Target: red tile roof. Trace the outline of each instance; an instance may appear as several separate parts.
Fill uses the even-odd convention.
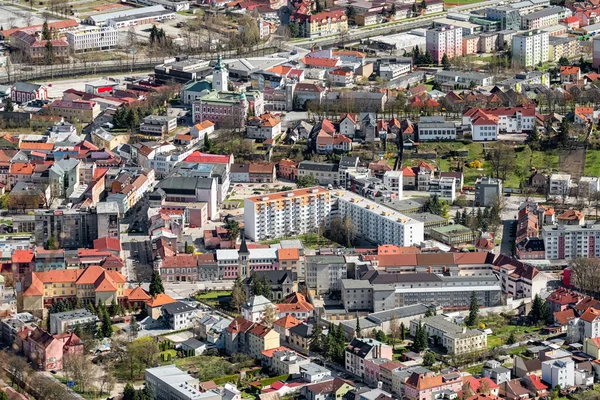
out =
[[[163,293],[162,293],[150,298],[146,303],[149,307],[157,307],[177,302],[175,300],[169,296]]]
[[[29,263],[33,262],[34,258],[34,252],[31,250],[15,250],[12,255],[11,259],[13,263]]]
[[[121,251],[121,244],[119,239],[112,237],[104,237],[93,240],[93,248],[100,250],[106,250]]]
[[[185,162],[202,163],[228,164],[231,162],[231,155],[218,155],[202,153],[198,151],[197,150],[184,159]]]

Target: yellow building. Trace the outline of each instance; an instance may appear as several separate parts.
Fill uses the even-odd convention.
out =
[[[94,265],[83,269],[53,270],[46,272],[31,272],[25,279],[20,301],[21,311],[38,312],[51,305],[54,301],[63,300],[74,300],[78,299],[83,302],[92,302],[97,305],[101,303],[109,306],[113,301],[117,302],[125,298],[124,291],[125,277],[118,272],[106,270],[99,266]]]
[[[92,143],[102,149],[112,150],[122,144],[127,144],[130,138],[129,135],[113,135],[105,130],[103,129],[99,129],[92,134]]]
[[[589,355],[593,357],[597,360],[600,359],[600,338],[586,338],[584,344],[584,352]]]
[[[66,101],[62,100],[55,100],[47,106],[46,111],[48,115],[60,116],[69,121],[77,121],[87,123],[93,122],[93,121],[100,113],[100,106],[95,101],[83,100]]]
[[[262,354],[262,351],[268,350],[280,347],[280,335],[273,329],[267,328],[265,325],[257,324],[248,332],[248,349],[251,356],[255,358],[260,358]]]
[[[310,15],[300,15],[295,17],[299,25],[301,35],[308,38],[330,35],[348,31],[348,21],[344,10],[333,10]]]

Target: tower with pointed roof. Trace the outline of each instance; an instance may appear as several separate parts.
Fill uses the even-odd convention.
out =
[[[153,262],[153,269],[159,273],[160,274],[163,262],[161,257],[160,254],[157,253],[157,254]]]
[[[239,268],[239,274],[242,279],[248,278],[248,263],[249,251],[246,243],[245,234],[243,228],[240,233],[242,242],[241,243],[240,248],[238,252],[240,270]]]
[[[214,67],[213,72],[212,89],[220,92],[228,90],[228,71],[226,67],[222,61],[221,55],[218,55],[217,62]]]

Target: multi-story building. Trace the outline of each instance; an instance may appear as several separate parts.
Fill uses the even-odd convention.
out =
[[[575,37],[559,37],[549,36],[549,61],[557,63],[563,57],[568,59],[572,59],[576,58],[579,53],[580,49],[580,41]]]
[[[535,67],[548,61],[549,55],[549,37],[548,32],[537,29],[514,35],[512,39],[512,54],[513,60],[519,63],[520,67],[525,68]]]
[[[570,259],[579,257],[594,258],[600,257],[600,224],[589,224],[584,226],[574,225],[547,225],[542,228],[542,236],[545,246],[545,258],[549,260]]]
[[[22,309],[33,313],[38,314],[46,307],[58,300],[87,301],[99,304],[109,305],[113,302],[118,302],[124,299],[124,285],[126,281],[123,275],[115,271],[110,271],[96,265],[83,269],[57,270],[46,272],[31,272],[25,276],[23,287],[18,300]]]
[[[397,171],[385,171],[383,178],[383,183],[386,188],[390,190],[397,195],[397,200],[402,200],[403,196],[403,170]]]
[[[36,36],[24,31],[18,31],[9,36],[9,40],[11,47],[20,51],[28,61],[35,62],[40,62],[49,56],[47,42],[49,42],[52,50],[52,57],[55,59],[67,59],[69,55],[69,45],[64,39],[56,39],[48,41],[44,40],[38,40]]]
[[[93,122],[100,113],[100,107],[97,102],[89,100],[75,100],[71,101],[59,100],[55,100],[47,106],[46,112],[50,115],[59,116],[71,121],[78,121],[84,123],[88,123]]]
[[[456,139],[456,124],[452,122],[446,122],[443,117],[422,117],[420,122],[418,124],[418,139],[420,142],[429,141],[452,141]]]
[[[162,315],[163,319],[171,330],[181,330],[190,328],[193,324],[196,313],[196,309],[182,302],[173,302],[162,306]]]
[[[308,288],[315,289],[318,294],[322,294],[327,292],[340,290],[341,286],[341,280],[347,278],[347,268],[344,256],[332,256],[316,255],[314,256],[307,256],[305,260],[306,282]]]
[[[456,179],[449,177],[441,177],[439,178],[434,178],[430,181],[430,185],[429,189],[430,197],[437,196],[441,200],[448,201],[451,205],[456,199]]]
[[[181,370],[174,365],[166,365],[158,367],[146,369],[145,374],[145,382],[152,392],[154,399],[200,400],[221,400],[221,394],[216,390],[209,390],[204,392],[200,392],[199,381],[187,373]]]
[[[559,20],[563,18],[565,13],[565,8],[556,6],[554,7],[550,7],[534,12],[521,16],[521,29],[524,30],[541,29],[552,26],[557,25]]]
[[[300,30],[300,36],[310,38],[335,34],[340,34],[338,33],[348,31],[348,20],[344,9],[321,12],[312,15],[295,13],[291,18],[292,21],[298,23]]]
[[[388,345],[371,338],[354,338],[347,347],[345,351],[345,370],[361,378],[365,378],[365,361],[368,360],[383,358],[392,359],[393,351],[392,347]]]
[[[432,55],[435,64],[441,64],[444,54],[450,59],[462,56],[462,27],[447,26],[426,30],[426,48]]]
[[[313,176],[318,184],[323,185],[328,185],[330,184],[336,186],[339,184],[342,173],[339,170],[339,165],[330,163],[319,162],[304,160],[298,164],[297,169],[298,177]]]
[[[60,248],[69,249],[73,248],[76,249],[83,247],[92,246],[94,240],[100,237],[119,237],[119,221],[121,217],[117,203],[98,203],[95,209],[46,210],[35,210],[35,240],[37,244],[41,246],[47,242],[49,238],[55,238],[58,242]]]
[[[550,360],[542,362],[542,380],[548,383],[553,388],[558,386],[562,389],[573,387],[575,384],[575,362],[570,358],[563,358],[556,360]]]
[[[549,181],[549,194],[557,196],[567,196],[570,194],[571,184],[571,175],[567,174],[555,173],[550,176]]]
[[[491,206],[500,201],[502,194],[502,182],[500,179],[488,177],[481,177],[476,180],[475,191],[475,206],[482,207],[487,207]]]
[[[117,46],[118,32],[116,29],[109,27],[90,27],[66,32],[66,39],[70,47],[70,50],[75,53],[91,51],[109,50]]]
[[[471,292],[475,292],[479,303],[488,306],[495,306],[501,304],[502,292],[499,279],[489,270],[484,276],[444,276],[428,273],[394,274],[378,272],[368,279],[360,280],[344,279],[341,283],[341,291],[342,303],[347,312],[358,311],[377,312],[407,305],[439,303],[450,309],[469,308]]]
[[[445,71],[444,70],[436,72],[434,80],[442,86],[443,91],[450,91],[458,87],[467,89],[467,88],[492,85],[494,81],[494,75],[477,72],[446,71]],[[463,45],[465,42],[463,39]]]
[[[486,18],[495,21],[500,21],[501,25],[501,30],[519,30],[521,25],[521,15],[518,9],[513,8],[509,6],[499,6],[501,7],[486,8]]]
[[[177,128],[177,117],[169,116],[150,115],[145,117],[140,125],[140,131],[142,135],[163,138],[167,133],[171,132]]]
[[[440,375],[435,375],[435,373],[430,371],[427,372],[415,371],[407,378],[403,386],[403,397],[412,400],[426,400],[431,398],[434,393],[454,392],[455,393],[461,390],[463,383],[461,372],[452,372]]]
[[[248,238],[256,241],[285,236],[302,234],[318,228],[324,223],[328,223],[331,206],[330,194],[326,189],[319,187],[314,187],[245,198],[244,214],[245,233]]]
[[[427,332],[430,338],[434,338],[436,345],[440,345],[446,348],[448,354],[460,355],[485,351],[487,348],[487,334],[480,330],[468,329],[453,322],[446,320],[444,316],[436,315],[437,316],[428,317],[421,320],[412,320],[410,324],[410,334],[414,335],[419,324],[421,324],[423,329]]]
[[[471,125],[473,140],[496,140],[498,132],[515,133],[523,133],[533,131],[536,122],[535,111],[535,105],[527,105],[512,107],[486,108],[472,108],[466,111],[463,115],[463,125]],[[483,129],[480,127],[486,127],[491,125],[494,129]],[[482,132],[488,130],[493,132],[487,135]]]
[[[381,204],[359,196],[347,191],[338,190],[333,193],[333,200],[337,202],[337,212],[340,217],[348,217],[352,222],[356,228],[356,234],[374,243],[383,244],[393,243],[402,246],[410,246],[414,244],[422,242],[424,238],[424,224],[412,218],[400,213]]]
[[[49,323],[49,332],[52,334],[61,334],[69,330],[71,330],[78,325],[83,326],[89,323],[95,323],[99,320],[97,316],[86,309],[79,309],[75,310],[50,314]]]
[[[266,113],[256,117],[250,117],[247,124],[246,137],[252,139],[276,139],[281,133],[281,122],[280,118],[270,113]]]
[[[262,359],[262,352],[268,350],[280,347],[280,336],[276,331],[261,324],[255,324],[254,327],[249,330],[248,335],[248,346],[247,353],[256,359]]]
[[[42,85],[24,82],[16,82],[13,86],[10,95],[12,101],[18,104],[24,103],[28,102],[32,100],[44,100],[48,99],[48,91],[46,87]]]
[[[526,264],[519,263],[517,266],[509,264],[499,266],[501,284],[503,292],[513,297],[513,299],[522,299],[520,298],[533,299],[536,295],[540,295],[544,289],[545,290],[548,279],[547,275],[541,272],[534,267]]]

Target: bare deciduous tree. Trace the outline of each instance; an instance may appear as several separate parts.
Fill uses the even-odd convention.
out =
[[[96,372],[96,367],[84,354],[72,354],[66,353],[63,359],[63,369],[67,378],[74,381],[82,392],[90,391]]]
[[[580,289],[581,291],[592,294],[600,291],[600,259],[584,258],[579,257],[569,262],[569,269],[573,272],[572,281],[574,286]]]

